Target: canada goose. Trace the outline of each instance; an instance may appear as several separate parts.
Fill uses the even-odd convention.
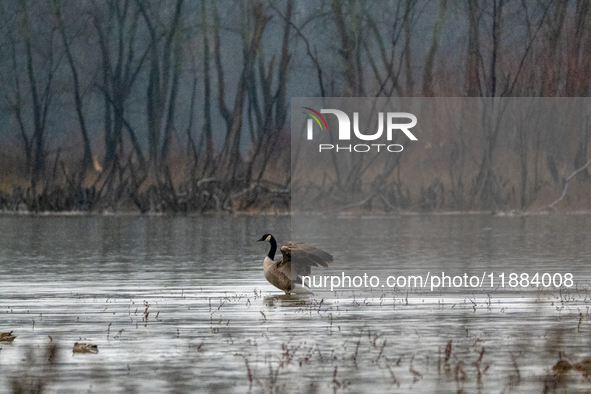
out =
[[[274,286],[282,290],[287,294],[294,293],[313,293],[302,285],[300,276],[311,276],[311,267],[316,266],[326,267],[333,261],[333,257],[328,253],[316,248],[300,242],[289,242],[280,248],[284,259],[275,262],[274,258],[277,248],[277,243],[274,237],[270,234],[264,234],[257,242],[265,241],[270,243],[270,251],[263,261],[265,278]]]
[[[76,342],[74,345],[73,349],[73,353],[91,353],[95,354],[98,353],[98,346],[93,344],[81,343]]]
[[[0,333],[0,342],[12,342],[16,337],[17,336],[13,335],[12,334],[13,331],[5,333]]]

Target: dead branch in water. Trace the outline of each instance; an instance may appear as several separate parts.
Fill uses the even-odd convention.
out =
[[[591,158],[585,165],[577,169],[569,176],[564,180],[564,186],[562,195],[556,200],[552,203],[546,207],[539,210],[552,209],[556,209],[555,207],[566,195],[570,181],[578,174],[587,168],[591,165]]]

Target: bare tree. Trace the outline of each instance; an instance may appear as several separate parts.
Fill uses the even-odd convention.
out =
[[[19,124],[20,134],[24,144],[27,172],[30,177],[32,194],[36,195],[38,182],[42,179],[46,158],[46,147],[47,121],[53,93],[52,86],[59,63],[59,56],[56,52],[55,28],[42,23],[38,23],[38,13],[34,11],[26,1],[22,0],[14,9],[14,30],[8,31],[11,51],[11,59],[14,82],[14,95],[5,97],[10,103]],[[39,39],[37,29],[42,29],[43,40]],[[31,110],[30,115],[25,111],[28,106]],[[18,34],[23,40],[18,40],[14,33]],[[1,12],[6,18],[11,15]],[[32,122],[27,121],[32,118]]]
[[[439,44],[447,7],[447,0],[440,0],[439,11],[433,30],[433,34],[430,47],[425,61],[425,65],[423,73],[423,81],[422,96],[434,96],[433,83],[433,70],[435,58]]]
[[[174,7],[174,11],[170,22],[158,27],[158,23],[162,18],[157,17],[161,3],[152,4],[138,0],[137,5],[146,23],[150,35],[149,54],[149,60],[150,68],[147,89],[147,102],[146,114],[148,118],[148,139],[150,163],[153,168],[158,168],[159,164],[164,164],[168,156],[172,133],[180,73],[181,55],[179,37],[183,0],[177,0]]]
[[[482,11],[477,0],[468,0],[468,19],[469,23],[467,56],[465,77],[466,79],[466,95],[470,97],[479,96],[481,95],[482,91],[480,83],[480,62],[481,58],[479,40],[479,30],[480,20],[482,16]]]
[[[248,99],[249,117],[252,145],[245,178],[247,183],[251,182],[255,165],[259,161],[260,167],[256,181],[260,182],[264,174],[275,146],[286,122],[287,117],[286,94],[288,75],[288,67],[291,59],[290,48],[290,35],[293,4],[293,0],[288,0],[284,17],[282,43],[279,55],[279,66],[274,76],[275,55],[274,54],[266,67],[264,54],[261,50],[258,57],[259,84],[256,83],[256,76],[253,69],[248,89]],[[257,84],[261,87],[262,103],[259,104]],[[252,116],[256,121],[252,122]]]
[[[203,56],[204,82],[204,119],[202,136],[205,138],[205,150],[206,154],[205,159],[205,165],[204,172],[207,171],[207,167],[214,161],[214,150],[212,129],[211,106],[211,82],[210,59],[211,52],[209,43],[210,41],[208,34],[209,34],[208,16],[206,4],[206,1],[202,1],[202,6],[201,10],[202,14]]]
[[[140,57],[136,59],[136,41],[140,11],[134,5],[136,1],[130,0],[119,1],[110,0],[103,4],[99,4],[93,0],[93,24],[97,33],[102,60],[102,83],[98,85],[104,97],[105,156],[103,165],[106,167],[124,158],[123,137],[123,130],[127,130],[134,150],[142,168],[146,168],[144,156],[138,140],[132,127],[125,117],[125,105],[131,94],[131,90],[136,80],[149,51],[149,47],[144,50]]]
[[[358,71],[355,64],[355,52],[357,45],[357,38],[360,34],[360,13],[352,12],[348,12],[347,15],[354,20],[347,22],[345,19],[345,13],[343,9],[343,5],[342,0],[332,0],[332,9],[337,30],[340,42],[339,52],[343,62],[345,85],[343,93],[344,96],[357,96],[359,93],[359,86],[357,76]],[[351,7],[357,6],[355,2],[350,3]]]
[[[562,37],[564,23],[567,12],[567,2],[563,1],[549,1],[549,17],[545,19],[544,28],[544,40],[540,62],[542,69],[540,76],[540,96],[555,96],[558,92],[560,80],[560,72],[561,66],[558,52],[560,40]]]
[[[591,5],[588,1],[582,0],[577,0],[575,5],[574,16],[574,30],[568,41],[566,63],[565,96],[586,96],[589,92],[589,87],[591,80]]]
[[[242,156],[240,150],[240,145],[242,134],[242,115],[250,77],[255,63],[256,56],[262,40],[263,33],[270,18],[265,13],[263,3],[255,3],[251,6],[247,6],[248,10],[244,13],[247,20],[247,24],[251,28],[242,30],[243,44],[243,65],[241,74],[239,80],[233,107],[231,113],[228,109],[224,101],[223,93],[219,95],[220,109],[222,115],[226,121],[228,132],[221,160],[222,166],[230,171],[233,179],[236,174],[237,169],[242,163]],[[216,41],[215,49],[218,66],[218,80],[220,92],[224,85],[223,76],[220,60],[219,24],[217,15],[215,19]]]
[[[93,156],[83,108],[82,97],[79,74],[70,45],[66,32],[66,28],[62,11],[62,5],[59,0],[54,0],[53,4],[59,31],[61,37],[69,67],[72,75],[72,84],[76,113],[78,118],[83,144],[83,156],[79,171],[79,186],[83,182],[86,172],[92,165]]]
[[[404,57],[406,89],[406,95],[410,97],[410,96],[414,95],[414,80],[412,60],[412,47],[411,42],[413,34],[412,33],[412,28],[414,24],[415,13],[417,0],[404,0],[404,12],[403,16],[404,34],[405,39],[404,46]]]
[[[0,3],[0,14],[3,18],[2,25],[5,31],[5,36],[8,40],[9,53],[10,59],[10,65],[7,75],[3,75],[4,85],[3,95],[5,100],[8,104],[10,111],[14,113],[18,126],[20,139],[22,139],[25,156],[25,173],[27,177],[31,176],[33,163],[33,139],[29,134],[27,126],[25,123],[25,107],[23,86],[21,84],[20,68],[18,59],[16,38],[14,32],[17,27],[13,26],[15,18],[9,18],[13,15],[4,7],[5,3]],[[11,90],[7,89],[10,85]]]

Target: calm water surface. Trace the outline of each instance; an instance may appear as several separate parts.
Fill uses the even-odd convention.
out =
[[[13,382],[45,382],[47,392],[221,392],[315,392],[384,393],[414,390],[426,392],[584,392],[591,389],[587,376],[574,369],[561,376],[551,369],[561,358],[573,365],[591,356],[591,328],[589,305],[591,222],[588,216],[493,217],[489,216],[407,216],[383,218],[336,218],[272,216],[244,216],[162,217],[156,216],[14,216],[0,216],[0,332],[14,331],[17,337],[12,344],[0,343],[0,393],[10,393]],[[330,251],[335,257],[334,267],[317,273],[358,275],[365,272],[382,277],[432,274],[469,275],[523,273],[573,273],[575,287],[511,289],[498,287],[439,289],[378,288],[317,292],[313,297],[287,298],[265,281],[261,262],[269,246],[253,241],[270,231],[282,242],[293,236]],[[71,354],[74,342],[97,343],[99,354]],[[57,345],[57,356],[47,363],[47,347]]]

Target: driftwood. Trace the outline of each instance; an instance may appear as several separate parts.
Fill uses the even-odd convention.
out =
[[[564,186],[562,194],[559,198],[550,204],[546,207],[545,207],[540,210],[549,209],[556,209],[555,207],[566,195],[570,181],[578,174],[587,168],[591,165],[591,160],[589,160],[586,164],[581,167],[577,169],[569,176],[564,180]]]

